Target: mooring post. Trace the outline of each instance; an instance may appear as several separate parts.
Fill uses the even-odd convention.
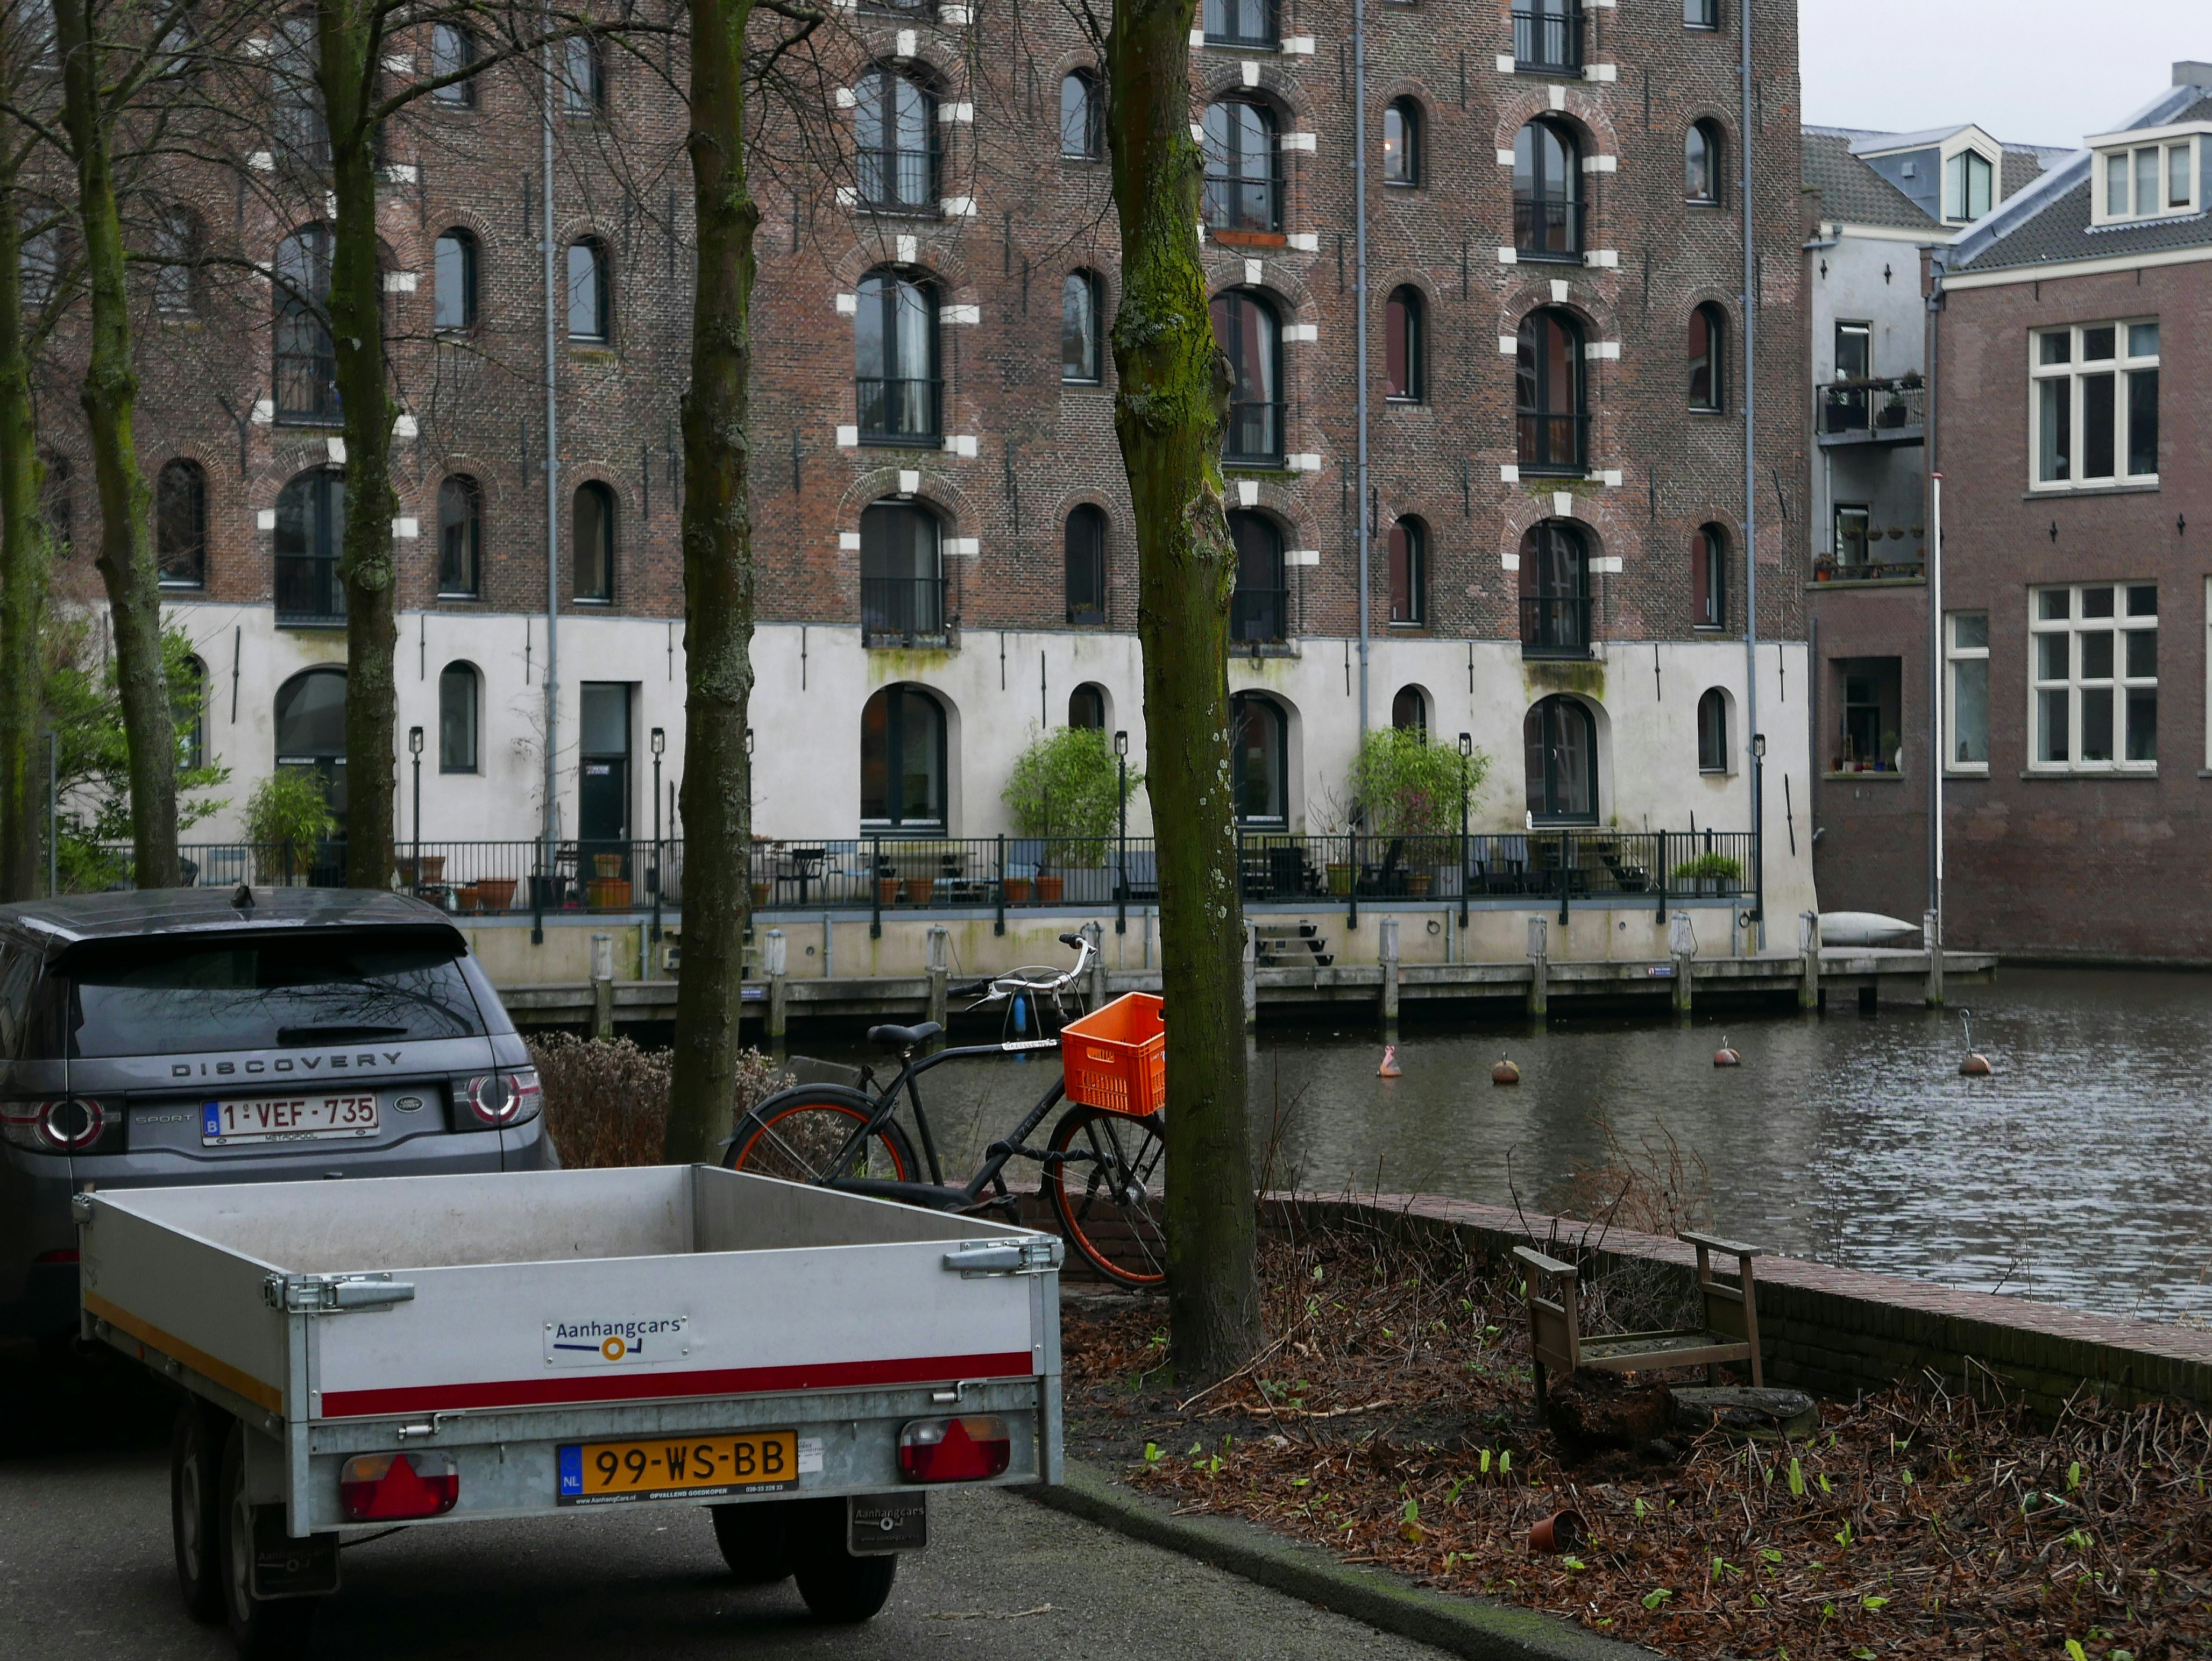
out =
[[[1386,1029],[1395,1033],[1399,1016],[1400,977],[1400,919],[1393,915],[1382,918],[1379,927],[1381,1005],[1382,1018]]]
[[[1800,946],[1802,970],[1798,1002],[1802,1009],[1818,1010],[1820,1003],[1820,932],[1818,914],[1808,910],[1800,915]]]
[[[766,931],[764,950],[764,970],[769,985],[768,1033],[773,1053],[782,1054],[787,1028],[787,945],[786,933],[779,927]]]
[[[1103,1009],[1109,1000],[1108,969],[1103,958],[1103,925],[1100,921],[1094,920],[1083,924],[1079,931],[1090,938],[1093,952],[1090,973],[1091,984],[1088,989],[1089,1004],[1091,1009]]]
[[[947,1016],[949,973],[948,959],[949,931],[944,924],[932,924],[927,931],[927,984],[926,1019],[943,1027]],[[943,1046],[941,1038],[930,1046],[933,1051]]]
[[[1257,990],[1256,977],[1256,926],[1249,918],[1244,920],[1243,963],[1243,969],[1244,1017],[1247,1030],[1256,1030]]]
[[[613,963],[612,935],[602,932],[591,936],[589,968],[593,1014],[592,1025],[595,1039],[611,1041],[614,1035]]]
[[[1688,912],[1677,909],[1669,918],[1668,947],[1672,969],[1672,1003],[1677,1020],[1686,1023],[1692,1017],[1693,997],[1692,967],[1696,949],[1696,938]]]
[[[1527,950],[1531,967],[1527,1012],[1532,1021],[1540,1023],[1547,1020],[1548,1007],[1548,919],[1540,915],[1527,918]]]
[[[1929,910],[1923,913],[1923,941],[1928,950],[1929,962],[1926,982],[1925,1002],[1929,1007],[1941,1007],[1945,1002],[1944,982],[1944,960],[1940,912]]]

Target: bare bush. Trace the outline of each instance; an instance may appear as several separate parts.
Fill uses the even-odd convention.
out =
[[[643,1050],[630,1040],[589,1040],[558,1033],[529,1039],[528,1046],[541,1078],[544,1115],[564,1166],[574,1169],[661,1164],[669,1105],[673,1052]],[[740,1114],[793,1080],[757,1050],[745,1050],[739,1058],[734,1114]]]

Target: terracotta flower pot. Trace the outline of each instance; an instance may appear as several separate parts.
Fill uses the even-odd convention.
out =
[[[595,876],[604,880],[620,876],[623,856],[618,853],[597,853],[592,856]]]
[[[878,902],[881,905],[894,905],[897,903],[900,891],[900,882],[896,877],[879,877],[877,885]]]
[[[754,882],[750,885],[752,906],[756,909],[763,908],[769,905],[770,885],[767,882]]]
[[[631,882],[627,879],[617,877],[596,877],[588,883],[589,905],[594,909],[609,910],[629,909],[631,900]]]
[[[910,877],[904,880],[905,897],[909,904],[926,905],[931,899],[933,888],[932,880],[927,877]]]
[[[1028,878],[1007,878],[1004,883],[1006,902],[1009,904],[1019,905],[1030,903],[1033,882]]]
[[[481,909],[489,912],[505,911],[512,906],[516,884],[515,879],[482,878],[475,886],[481,896]]]
[[[1586,1543],[1588,1533],[1586,1523],[1581,1513],[1572,1509],[1562,1509],[1534,1524],[1530,1530],[1529,1546],[1533,1552],[1556,1555],[1577,1551]]]
[[[459,886],[455,894],[459,909],[464,912],[477,912],[483,909],[481,884],[467,883]]]
[[[1055,905],[1061,902],[1065,882],[1061,876],[1040,875],[1036,880],[1039,903],[1046,905]]]

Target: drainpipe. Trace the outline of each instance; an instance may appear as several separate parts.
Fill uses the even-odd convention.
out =
[[[1744,347],[1744,510],[1747,688],[1744,746],[1752,761],[1752,827],[1756,838],[1763,833],[1763,765],[1753,750],[1759,730],[1757,679],[1758,588],[1755,531],[1756,462],[1755,427],[1756,339],[1755,322],[1757,300],[1753,208],[1753,93],[1751,38],[1753,0],[1741,0],[1740,70]],[[1757,929],[1754,950],[1764,950],[1765,941],[1763,858],[1754,854],[1755,878],[1753,914]],[[1753,846],[1763,853],[1763,840]]]
[[[556,785],[559,716],[557,663],[559,543],[556,368],[557,365],[556,250],[553,221],[555,102],[559,92],[556,64],[556,44],[549,40],[544,48],[544,106],[542,126],[542,201],[541,241],[544,291],[544,469],[546,512],[546,662],[544,677],[544,807],[542,823],[544,873],[553,872],[558,833]],[[550,35],[553,21],[549,9],[544,25]]]
[[[1356,321],[1357,422],[1357,465],[1356,542],[1358,565],[1358,736],[1363,749],[1370,723],[1370,573],[1371,549],[1369,409],[1368,222],[1364,18],[1365,0],[1352,0],[1355,141],[1354,160],[1356,261],[1354,288]]]
[[[1931,806],[1929,845],[1928,908],[1935,912],[1939,940],[1942,926],[1944,864],[1944,777],[1946,749],[1942,713],[1945,697],[1942,586],[1942,473],[1939,469],[1936,360],[1945,270],[1941,251],[1931,251],[1924,358],[1923,454],[1929,474],[1929,560],[1930,700],[1929,716]]]

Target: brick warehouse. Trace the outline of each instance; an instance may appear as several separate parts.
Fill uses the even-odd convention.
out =
[[[1494,762],[1477,830],[1582,821],[1632,827],[1747,829],[1739,35],[1728,4],[1455,5],[1371,5],[1367,49],[1372,481],[1370,718],[1471,736]],[[1060,14],[903,8],[846,14],[826,75],[842,159],[817,167],[798,143],[763,167],[755,490],[760,583],[756,801],[764,834],[820,839],[873,827],[975,836],[1007,828],[999,789],[1034,726],[1084,720],[1142,735],[1131,532],[1111,424],[1114,225],[1082,40]],[[688,200],[678,115],[651,63],[611,49],[567,78],[553,127],[557,464],[546,475],[539,103],[527,79],[495,73],[466,106],[417,106],[388,140],[387,288],[403,403],[401,726],[427,730],[423,836],[531,838],[540,831],[550,494],[559,606],[559,834],[650,834],[649,733],[665,730],[664,792],[683,767],[675,410],[688,335]],[[1210,153],[1205,262],[1238,378],[1227,459],[1243,561],[1231,664],[1243,804],[1255,826],[1330,830],[1358,730],[1352,115],[1347,10],[1214,0],[1193,58],[1194,122]],[[336,427],[292,395],[268,285],[210,283],[182,307],[150,299],[143,458],[196,463],[206,531],[173,595],[210,677],[207,745],[233,766],[232,806],[193,834],[234,836],[246,789],[272,764],[337,767],[296,676],[343,665],[322,571]],[[1759,722],[1765,737],[1768,916],[1810,907],[1802,349],[1795,9],[1753,8],[1753,227],[1758,252]],[[290,210],[214,174],[191,204],[204,236],[252,260],[313,260],[311,196]],[[89,479],[58,397],[46,403],[56,449]],[[402,75],[442,48],[425,39],[389,62]]]

